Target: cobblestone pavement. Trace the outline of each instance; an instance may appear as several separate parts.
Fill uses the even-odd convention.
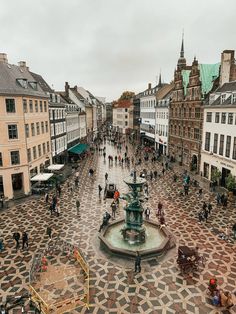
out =
[[[110,180],[115,182],[121,193],[128,191],[123,179],[131,171],[116,164],[109,168],[108,161],[104,162],[103,156],[96,154],[86,160],[80,170],[80,187],[72,192],[68,191],[67,181],[62,188],[62,194],[60,203],[61,213],[60,217],[51,217],[43,198],[36,200],[30,200],[2,212],[0,218],[0,226],[6,249],[1,254],[0,285],[0,302],[7,295],[20,294],[27,286],[30,266],[34,252],[45,247],[48,240],[46,234],[46,228],[50,225],[54,232],[54,237],[58,234],[67,241],[80,247],[90,265],[90,310],[80,308],[72,313],[164,313],[194,313],[198,314],[211,313],[236,313],[236,307],[231,308],[230,312],[220,308],[216,309],[211,304],[207,289],[208,280],[212,276],[216,276],[221,288],[233,292],[236,288],[236,243],[229,243],[218,238],[214,231],[224,228],[228,224],[236,221],[236,211],[230,205],[227,209],[217,208],[214,197],[204,190],[201,200],[197,196],[197,189],[191,188],[188,197],[179,196],[181,181],[173,183],[173,171],[169,170],[157,180],[149,183],[150,197],[147,203],[151,209],[151,219],[156,220],[155,211],[158,201],[163,202],[168,227],[172,232],[178,244],[199,247],[200,253],[204,255],[207,261],[204,269],[198,272],[182,276],[176,264],[176,252],[163,260],[153,258],[148,261],[142,262],[142,272],[138,274],[133,274],[133,262],[125,261],[106,255],[100,251],[97,236],[103,213],[106,209],[110,209],[110,203],[98,199],[98,184],[104,185],[105,181],[104,174],[108,172]],[[28,250],[15,250],[12,235],[15,230],[28,231],[30,238]],[[197,212],[202,206],[203,200],[212,201],[213,207],[212,213],[208,223],[198,224]],[[145,168],[152,169],[156,168],[161,174],[161,164],[149,162],[138,167],[137,171]],[[107,143],[107,156],[117,154],[116,149]],[[88,170],[92,167],[96,169],[95,178],[91,179],[88,175]],[[80,214],[77,216],[75,204],[77,197],[81,203]],[[123,214],[123,210],[119,209],[118,218]]]

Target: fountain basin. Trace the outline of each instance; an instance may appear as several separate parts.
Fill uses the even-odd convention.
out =
[[[136,251],[138,251],[143,258],[147,258],[159,255],[161,255],[172,247],[174,246],[171,240],[171,235],[165,226],[161,228],[159,224],[153,221],[149,220],[144,220],[144,225],[146,233],[146,237],[145,242],[139,243],[135,243],[135,241],[125,241],[122,235],[121,230],[124,224],[124,219],[120,219],[110,223],[104,230],[103,230],[99,236],[101,247],[109,252],[120,256],[132,258],[136,256]]]

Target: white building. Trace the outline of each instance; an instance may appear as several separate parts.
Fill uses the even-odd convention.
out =
[[[159,154],[163,155],[161,154],[167,155],[168,153],[168,142],[169,120],[169,105],[171,97],[171,93],[174,86],[174,84],[166,84],[158,90],[156,94],[156,111],[155,138],[156,150],[158,150]]]
[[[141,138],[142,142],[150,145],[154,147],[155,147],[155,130],[156,118],[155,114],[156,102],[156,93],[158,89],[158,85],[153,88],[152,88],[150,82],[148,85],[148,89],[141,93],[140,100],[140,115],[141,121],[140,130]]]
[[[230,172],[236,177],[236,81],[232,82],[226,83],[210,95],[209,104],[205,105],[204,109],[203,140],[202,147],[201,170],[203,176],[209,180],[211,180],[212,171],[217,168],[221,173],[220,185],[225,186],[225,179]]]
[[[50,93],[49,112],[50,123],[51,131],[51,142],[53,161],[59,163],[64,163],[65,161],[65,153],[67,149],[67,145],[66,124],[66,110],[65,103],[61,100],[60,95],[54,93]]]
[[[67,145],[67,149],[79,143],[80,139],[80,130],[79,117],[80,109],[77,104],[76,104],[69,98],[67,96],[65,92],[57,92],[60,94],[61,100],[62,101],[64,102],[65,106],[65,111],[66,127]]]
[[[129,134],[133,128],[133,106],[131,100],[121,100],[119,101],[113,105],[113,128],[117,131],[123,134]]]

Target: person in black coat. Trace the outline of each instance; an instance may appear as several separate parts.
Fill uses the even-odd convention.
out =
[[[23,232],[22,239],[22,249],[24,249],[25,245],[26,245],[28,249],[28,234],[25,232]]]
[[[136,252],[135,265],[135,272],[141,272],[141,257],[138,251]]]
[[[20,233],[18,232],[14,232],[13,234],[13,238],[16,242],[16,249],[20,248],[19,247]]]

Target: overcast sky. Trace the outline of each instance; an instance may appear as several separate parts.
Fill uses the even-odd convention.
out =
[[[236,49],[236,0],[177,0],[41,0],[37,1],[29,0],[0,0],[0,52],[8,53],[8,62],[16,64],[19,60],[26,61],[31,70],[42,75],[49,84],[57,90],[62,90],[66,80],[71,86],[78,85],[90,90],[94,95],[107,97],[108,101],[118,98],[124,89],[139,92],[144,90],[149,82],[155,84],[160,71],[165,82],[172,80],[180,49],[182,32],[183,28],[185,35],[185,54],[188,63],[192,62],[195,54],[200,63],[215,63],[220,61],[220,55],[223,49]]]

